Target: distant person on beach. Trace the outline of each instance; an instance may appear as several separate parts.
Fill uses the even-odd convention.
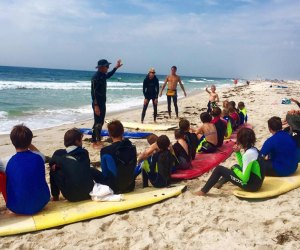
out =
[[[234,85],[236,86],[238,83],[238,79],[234,79]]]
[[[94,113],[94,121],[92,139],[93,146],[97,146],[97,143],[101,141],[101,132],[105,117],[106,111],[106,97],[107,85],[107,81],[116,71],[116,70],[122,66],[121,60],[118,60],[113,70],[109,72],[108,71],[110,63],[105,59],[100,59],[96,67],[98,70],[92,78],[91,83],[91,89],[92,105]]]
[[[208,87],[206,87],[206,91],[209,95],[209,101],[207,105],[208,109],[207,110],[208,113],[210,114],[212,110],[212,108],[217,107],[217,102],[219,102],[219,97],[217,93],[216,92],[216,86],[214,85],[211,86],[211,91],[208,90]]]
[[[162,95],[163,91],[167,84],[168,84],[168,87],[166,95],[167,95],[168,110],[169,118],[171,118],[171,99],[173,99],[174,106],[175,108],[176,118],[178,118],[178,114],[177,95],[177,85],[179,84],[185,96],[187,95],[181,80],[180,78],[181,77],[176,74],[177,70],[177,68],[176,66],[172,66],[171,69],[171,74],[167,76],[163,85],[160,94],[160,98]]]
[[[78,129],[74,128],[67,131],[64,136],[64,144],[67,149],[60,149],[55,151],[49,163],[50,169],[50,187],[53,201],[58,201],[60,191],[66,200],[74,202],[83,200],[90,199],[89,193],[92,191],[94,184],[91,171],[89,155],[88,151],[82,147],[82,141],[83,135]]]
[[[279,117],[274,116],[268,120],[268,126],[270,133],[273,135],[265,141],[260,152],[262,157],[266,159],[264,164],[266,169],[266,175],[271,176],[288,176],[292,174],[296,171],[298,166],[297,155],[297,148],[296,143],[291,136],[286,132],[282,130],[282,123]]]
[[[7,199],[7,208],[13,212],[18,214],[31,215],[36,213],[43,209],[49,201],[50,197],[50,193],[45,176],[45,158],[32,143],[33,133],[29,128],[23,125],[16,125],[12,130],[10,134],[10,138],[16,150],[16,154],[8,161],[6,169],[6,175],[7,181],[6,185]]]
[[[230,182],[235,185],[247,191],[252,192],[258,191],[261,187],[264,179],[264,174],[258,161],[259,154],[257,149],[254,146],[256,141],[256,137],[254,131],[248,128],[241,128],[237,134],[237,145],[234,146],[234,151],[236,152],[236,156],[238,163],[229,169],[221,165],[216,167],[206,183],[202,189],[194,194],[202,196],[207,194],[213,186],[220,188],[227,182]],[[242,155],[240,151],[242,149],[246,152]]]
[[[141,124],[142,122],[143,124],[146,113],[147,108],[150,101],[151,99],[152,101],[154,112],[154,122],[156,122],[157,114],[158,95],[159,93],[159,81],[157,77],[155,75],[155,70],[154,68],[150,68],[148,74],[144,80],[143,83],[143,84],[144,104],[141,119]]]

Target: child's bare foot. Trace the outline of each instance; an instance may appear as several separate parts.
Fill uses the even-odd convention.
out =
[[[205,196],[206,194],[200,190],[201,191],[194,192],[194,195],[201,196]]]

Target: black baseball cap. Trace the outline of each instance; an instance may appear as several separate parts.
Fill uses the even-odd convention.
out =
[[[109,63],[106,59],[102,59],[98,61],[98,66],[97,64],[96,68],[109,66],[111,63]]]

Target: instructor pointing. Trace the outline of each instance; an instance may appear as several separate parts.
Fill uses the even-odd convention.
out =
[[[121,60],[117,61],[116,65],[112,71],[108,72],[109,67],[110,63],[105,59],[100,59],[96,67],[98,70],[92,78],[91,81],[91,89],[92,105],[94,113],[94,121],[92,139],[92,143],[95,145],[101,141],[101,132],[105,117],[106,111],[106,97],[107,85],[107,81],[116,71],[116,70],[122,66]]]

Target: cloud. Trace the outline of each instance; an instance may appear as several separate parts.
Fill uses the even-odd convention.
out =
[[[90,1],[76,0],[54,1],[46,0],[42,1],[32,0],[24,1],[16,0],[12,2],[0,2],[0,27],[3,35],[0,41],[0,64],[68,68],[90,69],[99,58],[106,57],[113,61],[122,56],[125,63],[123,70],[130,72],[143,72],[151,65],[161,72],[168,72],[170,65],[177,64],[182,73],[188,75],[223,76],[239,76],[252,77],[258,74],[270,77],[284,76],[289,77],[300,77],[294,65],[299,65],[299,59],[294,55],[299,54],[300,42],[300,3],[296,1],[281,1],[275,0],[262,2],[253,0],[237,0],[225,2],[219,1],[207,1],[201,4],[197,1],[190,1],[183,4],[176,0],[158,1]]]

